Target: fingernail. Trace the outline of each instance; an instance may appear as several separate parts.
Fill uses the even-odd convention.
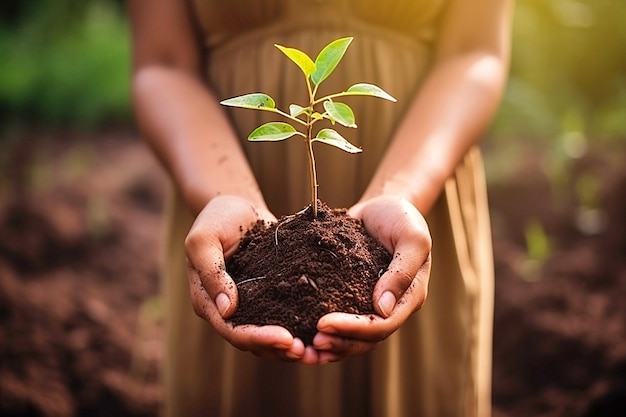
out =
[[[231,304],[229,299],[226,294],[222,293],[220,293],[216,296],[215,301],[215,303],[217,307],[218,311],[223,318],[224,316],[230,307]]]
[[[378,306],[385,318],[389,317],[396,304],[396,298],[393,293],[389,291],[385,291],[381,296],[378,302]]]

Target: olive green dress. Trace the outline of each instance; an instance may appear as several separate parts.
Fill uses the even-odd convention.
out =
[[[166,307],[165,415],[173,417],[213,416],[312,417],[366,416],[381,417],[437,417],[490,416],[493,276],[490,229],[481,158],[478,149],[472,149],[460,164],[427,218],[433,238],[433,265],[428,298],[423,308],[371,353],[334,364],[313,367],[260,359],[249,353],[236,350],[213,331],[210,325],[193,314],[185,272],[184,238],[193,220],[176,193],[171,194],[164,280]],[[359,0],[195,0],[194,11],[206,43],[206,77],[221,99],[252,92],[268,92],[284,110],[292,103],[304,103],[307,92],[301,71],[272,45],[276,43],[304,50],[313,58],[327,42],[347,35],[355,38],[339,67],[320,87],[320,93],[341,91],[358,82],[375,83],[399,99],[397,104],[374,98],[356,97],[346,101],[354,108],[358,129],[341,131],[351,142],[363,148],[363,154],[351,155],[323,144],[316,147],[320,197],[334,207],[349,207],[360,197],[375,169],[395,128],[427,72],[445,0],[389,1]],[[277,143],[242,143],[269,205],[277,216],[297,211],[308,204],[307,154],[301,140],[294,139]],[[260,123],[281,119],[269,113],[241,109],[225,109],[242,139]]]

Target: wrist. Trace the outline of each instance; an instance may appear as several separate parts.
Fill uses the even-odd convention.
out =
[[[373,181],[367,188],[360,201],[363,201],[378,197],[385,196],[398,197],[407,200],[418,209],[421,213],[426,214],[434,204],[444,186],[445,178],[434,175],[417,175],[405,177],[398,175],[379,181]]]

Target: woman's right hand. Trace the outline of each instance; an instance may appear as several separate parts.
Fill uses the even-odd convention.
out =
[[[236,285],[226,271],[225,262],[236,250],[245,232],[260,219],[269,222],[277,221],[275,217],[266,207],[258,207],[246,199],[236,196],[218,196],[210,201],[199,214],[190,230],[185,241],[188,267],[187,274],[189,282],[192,304],[197,315],[207,320],[221,336],[238,349],[250,351],[258,356],[307,363],[315,362],[310,349],[306,349],[301,340],[293,337],[287,329],[279,326],[233,325],[226,320],[234,314],[238,305],[238,294]]]

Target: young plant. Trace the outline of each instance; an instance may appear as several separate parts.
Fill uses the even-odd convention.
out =
[[[314,61],[305,53],[297,49],[274,45],[300,68],[305,77],[309,100],[308,105],[289,104],[289,114],[277,108],[274,100],[266,93],[253,93],[222,100],[221,105],[273,112],[284,117],[299,126],[304,131],[299,131],[291,124],[283,122],[272,122],[261,125],[248,135],[248,141],[281,141],[294,136],[300,136],[305,140],[308,158],[313,218],[317,218],[317,192],[318,186],[315,160],[312,146],[314,142],[322,142],[336,147],[350,153],[357,153],[363,151],[352,144],[332,128],[323,128],[313,135],[313,126],[318,122],[327,118],[334,126],[336,122],[345,127],[356,128],[354,112],[348,105],[335,100],[347,96],[367,96],[376,97],[395,102],[396,99],[376,85],[364,83],[354,84],[345,91],[328,95],[318,98],[316,96],[320,84],[330,76],[343,57],[353,38],[348,37],[335,40],[324,47]],[[321,106],[323,110],[315,110]]]

